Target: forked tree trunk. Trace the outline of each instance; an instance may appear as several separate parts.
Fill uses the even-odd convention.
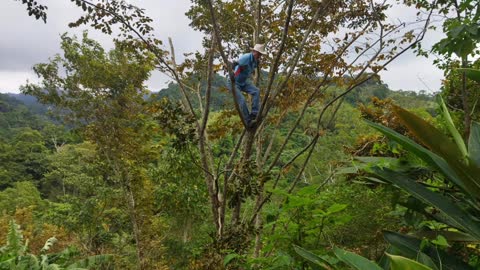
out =
[[[251,159],[252,152],[256,130],[256,128],[254,129],[247,130],[243,146],[243,154],[239,163],[238,167],[243,167],[243,165],[247,165],[248,163],[253,162]],[[236,201],[233,208],[232,219],[232,225],[236,225],[240,223],[240,216],[242,203],[241,200],[236,200]],[[251,181],[251,178],[247,180]]]

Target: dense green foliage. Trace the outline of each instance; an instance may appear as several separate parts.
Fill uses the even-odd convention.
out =
[[[314,162],[306,169],[305,182],[301,188],[293,194],[274,193],[272,200],[284,205],[281,212],[273,205],[266,209],[266,230],[278,226],[274,233],[265,237],[265,252],[273,252],[270,259],[250,262],[272,265],[288,260],[293,266],[296,256],[291,244],[301,245],[312,250],[322,250],[328,241],[352,249],[358,249],[365,256],[376,258],[385,247],[379,233],[380,229],[397,229],[400,221],[395,215],[389,201],[394,194],[387,190],[378,190],[352,184],[332,175],[337,167],[349,159],[344,147],[354,147],[357,137],[366,132],[366,125],[361,123],[359,109],[345,102],[324,136],[325,143],[314,152]],[[84,254],[113,254],[118,267],[128,265],[128,256],[132,256],[129,235],[132,229],[129,223],[128,212],[122,204],[122,190],[105,178],[105,161],[98,159],[95,145],[87,141],[57,141],[55,146],[50,141],[49,133],[44,135],[40,131],[30,130],[31,136],[26,138],[26,130],[22,130],[23,138],[22,142],[7,140],[11,135],[1,137],[10,148],[12,144],[41,151],[42,165],[43,171],[35,182],[28,173],[20,174],[16,181],[11,179],[0,194],[0,204],[6,216],[16,217],[15,211],[31,207],[38,222],[59,226],[75,237],[67,241],[74,245],[81,244]],[[205,187],[202,183],[200,166],[195,164],[196,152],[190,146],[175,148],[180,131],[167,129],[166,136],[154,143],[161,154],[158,160],[150,163],[147,172],[153,180],[152,187],[156,215],[160,218],[164,236],[158,236],[163,245],[162,253],[168,265],[181,269],[187,269],[204,251],[202,247],[208,242],[211,228],[205,226],[208,210]],[[8,98],[8,106],[22,108],[27,112],[25,118],[19,118],[11,123],[27,129],[28,123],[40,123],[31,119],[42,116],[33,112],[21,102]],[[390,97],[407,104],[420,101],[415,93],[392,92],[385,88],[381,97]],[[5,167],[12,169],[20,165],[23,159],[32,160],[31,155],[36,152],[16,149],[16,159],[9,158],[10,165]],[[308,115],[293,143],[301,143],[309,127]],[[220,156],[224,145],[232,144],[230,136],[222,135],[215,145]],[[365,92],[352,101],[353,105],[363,103],[372,90],[365,86]],[[45,118],[44,125],[51,131],[61,128]],[[9,134],[16,134],[20,129],[11,127],[3,130]],[[431,106],[432,99],[426,96],[423,106]],[[73,130],[64,130],[63,138],[68,138]],[[293,115],[286,117],[284,121],[293,121]],[[165,103],[162,110],[169,110]]]
[[[399,0],[418,9],[422,27],[392,23],[387,13],[392,6],[382,1],[277,1],[193,1],[187,13],[191,27],[204,33],[204,52],[189,53],[183,63],[176,63],[173,42],[167,53],[144,10],[123,1],[71,1],[84,12],[70,27],[86,24],[109,35],[116,35],[113,48],[108,51],[84,32],[81,40],[66,33],[61,36],[62,53],[32,67],[41,80],[38,84],[25,84],[22,97],[0,96],[0,269],[320,269],[480,269],[479,162],[478,87],[480,73],[472,61],[478,54],[480,4],[473,0],[449,1]],[[390,91],[378,73],[404,52],[413,48],[425,56],[421,41],[429,26],[432,13],[443,15],[442,28],[447,37],[432,47],[442,58],[436,62],[445,72],[446,78],[439,102],[424,91]],[[231,75],[230,60],[267,36],[274,57],[264,57],[253,81],[262,89],[262,105],[254,125],[247,125],[230,90],[236,87],[231,77],[217,74],[223,67]],[[144,84],[154,69],[164,72],[175,81],[157,94],[150,93]],[[29,14],[46,21],[46,7],[34,1],[23,1]],[[235,24],[240,16],[246,23]]]
[[[84,269],[99,268],[103,266],[107,268],[110,260],[111,262],[111,256],[105,255],[92,256],[82,260],[74,261],[75,257],[78,256],[78,251],[71,249],[67,249],[59,253],[49,254],[47,253],[58,240],[54,237],[50,238],[46,241],[44,246],[40,249],[40,256],[27,253],[27,244],[24,242],[22,233],[15,221],[10,221],[7,234],[7,244],[0,248],[0,269],[36,270],[75,269],[80,270]]]

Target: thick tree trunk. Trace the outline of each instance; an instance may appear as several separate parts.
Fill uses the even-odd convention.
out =
[[[124,190],[127,201],[131,223],[132,224],[133,234],[135,241],[136,246],[137,264],[138,269],[142,270],[144,269],[148,269],[146,261],[144,257],[144,253],[142,241],[141,236],[141,229],[139,225],[137,216],[136,209],[135,197],[131,188],[127,183],[124,187]]]
[[[202,109],[203,112],[201,122],[197,124],[197,129],[199,140],[198,144],[200,155],[202,168],[204,173],[204,177],[210,200],[213,222],[218,233],[221,234],[222,223],[219,216],[221,213],[220,209],[221,205],[218,195],[219,193],[217,180],[212,173],[213,163],[211,154],[209,150],[206,131],[210,108],[210,102],[212,85],[213,67],[213,59],[215,44],[215,38],[212,34],[211,41],[212,42],[208,56],[207,77],[207,87],[205,95],[205,105]],[[202,104],[200,96],[200,104]]]
[[[127,168],[119,169],[122,165],[118,163],[116,171],[120,173],[121,180],[124,197],[128,208],[128,212],[135,242],[137,259],[137,269],[142,270],[152,269],[153,258],[149,258],[148,241],[146,233],[148,233],[150,222],[149,218],[152,216],[150,205],[141,194],[143,186],[142,183],[136,181],[135,176],[130,175]],[[150,195],[146,196],[150,199]]]
[[[259,258],[262,247],[262,237],[261,237],[263,222],[262,217],[260,213],[258,213],[255,218],[255,239],[254,254],[254,258]],[[258,209],[262,203],[264,198],[263,193],[263,184],[259,189],[259,193],[257,196],[256,200],[255,209]]]
[[[252,153],[252,148],[253,148],[256,129],[252,130],[247,130],[246,135],[243,147],[243,153],[242,158],[241,158],[239,167],[241,167],[243,163],[244,164],[251,162],[253,162],[250,160]],[[232,223],[233,225],[241,223],[240,222],[240,217],[241,207],[242,203],[241,200],[236,200],[233,211],[232,216]]]
[[[188,217],[186,217],[186,220],[184,224],[183,233],[183,243],[187,243],[190,239],[190,234],[192,226],[192,220]]]
[[[207,188],[210,200],[212,215],[213,221],[215,225],[216,230],[219,231],[219,209],[220,205],[217,194],[218,189],[215,185],[215,179],[208,170],[209,166],[208,165],[208,161],[205,138],[202,136],[199,141],[199,145],[201,161],[202,165],[204,169],[204,173],[205,181]]]

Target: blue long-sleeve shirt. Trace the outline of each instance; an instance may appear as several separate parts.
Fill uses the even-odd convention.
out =
[[[241,56],[238,61],[239,64],[236,66],[234,74],[236,83],[240,86],[245,86],[246,82],[246,81],[254,71],[256,68],[258,63],[257,62],[254,57],[252,53],[248,53]]]

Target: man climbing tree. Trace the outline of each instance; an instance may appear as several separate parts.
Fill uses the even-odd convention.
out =
[[[399,56],[413,47],[423,38],[429,23],[429,18],[419,30],[407,27],[405,23],[393,24],[386,14],[392,6],[382,1],[333,0],[313,1],[278,0],[234,1],[193,1],[187,15],[192,21],[191,28],[205,33],[205,45],[210,45],[203,55],[197,54],[180,66],[176,65],[173,45],[170,54],[162,48],[162,40],[155,37],[151,19],[145,15],[145,10],[120,1],[99,0],[95,1],[78,0],[74,2],[86,12],[72,26],[87,24],[110,35],[118,28],[112,26],[120,24],[118,38],[140,53],[150,57],[153,53],[156,67],[176,80],[183,98],[183,107],[195,120],[198,142],[199,164],[202,169],[210,203],[211,219],[217,233],[206,249],[197,269],[214,269],[225,264],[225,258],[232,254],[246,259],[253,246],[253,257],[268,260],[279,250],[273,242],[282,222],[279,214],[283,209],[284,203],[296,190],[308,172],[309,163],[318,151],[316,147],[326,136],[329,110],[334,115],[343,98],[384,69]],[[218,139],[236,143],[224,147],[220,157],[213,144],[218,142],[209,137],[209,130],[216,122],[210,113],[212,84],[216,63],[229,63],[229,55],[235,54],[248,43],[257,44],[261,35],[276,50],[270,62],[261,107],[258,89],[247,80],[265,52],[263,44],[255,45],[252,52],[240,57],[238,66],[232,71],[232,88],[239,88],[234,91],[237,108],[246,127],[256,127],[262,122],[262,128],[227,133]],[[204,100],[199,94],[201,117],[192,103],[188,91],[205,92]],[[251,111],[240,91],[253,95]],[[202,79],[196,88],[190,84],[192,73]],[[237,24],[235,18],[245,18],[245,23]],[[305,127],[312,131],[306,133],[299,130]],[[288,116],[293,120],[283,121]]]
[[[247,122],[247,126],[250,128],[254,126],[256,122],[256,117],[259,110],[260,96],[259,89],[251,82],[247,80],[251,75],[258,65],[261,56],[266,54],[266,52],[263,44],[256,44],[250,53],[245,54],[240,57],[238,61],[238,65],[236,65],[234,70],[235,84],[236,97],[242,113],[244,118]],[[252,96],[252,104],[251,111],[250,113],[244,97],[239,91],[239,90],[248,94]]]

